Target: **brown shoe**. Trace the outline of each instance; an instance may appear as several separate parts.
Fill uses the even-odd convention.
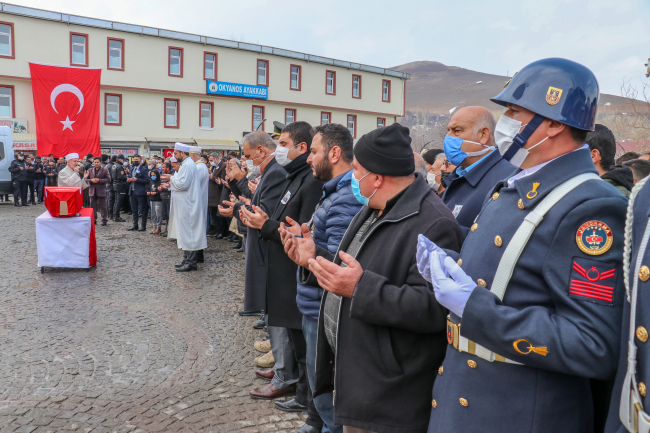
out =
[[[263,387],[249,391],[252,398],[259,399],[264,399],[268,400],[278,398],[290,394],[295,393],[295,386],[288,389],[282,389],[276,388],[271,382]]]
[[[266,369],[256,369],[255,373],[257,377],[269,381],[273,379],[275,373],[274,372],[273,368],[268,368]]]
[[[159,225],[158,227],[155,227],[154,230],[155,230],[154,234],[159,234],[161,233],[161,229]]]
[[[156,233],[156,229],[155,226],[152,230],[151,232],[150,230],[150,234],[155,234]]]

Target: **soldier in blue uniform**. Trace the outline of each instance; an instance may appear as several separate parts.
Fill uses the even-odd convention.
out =
[[[625,432],[646,433],[650,432],[650,416],[648,412],[647,387],[650,382],[650,351],[648,337],[650,326],[650,296],[648,292],[650,285],[650,249],[647,242],[650,237],[650,184],[646,184],[650,176],[638,182],[632,191],[628,208],[628,218],[626,225],[624,259],[624,268],[628,270],[625,281],[626,298],[622,328],[621,351],[616,381],[614,386],[605,432],[610,433],[621,433]],[[634,310],[634,317],[630,314]]]
[[[554,58],[537,61],[523,68],[493,101],[508,108],[496,127],[496,143],[503,157],[521,170],[512,177],[496,184],[476,219],[459,255],[444,251],[423,237],[418,244],[418,268],[430,282],[439,302],[450,310],[447,354],[434,385],[429,433],[491,432],[590,433],[594,431],[594,405],[590,380],[612,379],[618,358],[624,292],[622,260],[626,200],[614,186],[600,180],[584,141],[588,130],[593,130],[599,94],[598,82],[590,69],[569,60]]]

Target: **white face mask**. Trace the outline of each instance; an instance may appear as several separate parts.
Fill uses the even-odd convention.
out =
[[[150,165],[152,164],[148,165],[148,169],[150,170],[154,168],[154,165]]]
[[[434,192],[437,192],[440,187],[440,184],[436,182],[436,175],[432,173],[428,173],[427,176],[427,182],[431,187]]]
[[[274,152],[270,154],[260,163],[261,164],[256,166],[253,161],[254,161],[263,157],[262,156],[252,159],[247,159],[246,162],[247,167],[249,171],[251,171],[254,175],[258,175],[261,174],[260,165],[265,162],[268,158],[272,157],[277,152]]]
[[[292,160],[293,159],[288,158],[288,154],[290,150],[296,147],[297,147],[297,145],[292,148],[286,148],[282,146],[277,146],[276,149],[276,160],[281,166],[285,166],[289,164]]]
[[[501,156],[505,154],[511,146],[515,137],[524,126],[528,125],[522,123],[507,116],[502,115],[497,123],[495,130],[495,140]],[[536,147],[548,139],[548,135],[546,138],[531,147],[527,149],[521,148],[514,155],[509,162],[518,168],[520,168],[529,154],[529,151]]]

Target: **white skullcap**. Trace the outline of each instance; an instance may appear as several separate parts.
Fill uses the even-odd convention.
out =
[[[173,156],[170,157],[170,162],[174,163],[179,161],[176,160],[178,159]]]
[[[191,146],[178,142],[176,142],[175,145],[174,149],[177,150],[185,152],[189,152],[191,148]]]
[[[202,148],[197,146],[190,146],[190,148],[189,152],[192,153],[198,153],[200,154],[202,150]]]
[[[79,158],[79,154],[77,153],[70,153],[65,156],[66,161],[70,161],[72,159],[77,158],[77,159]]]

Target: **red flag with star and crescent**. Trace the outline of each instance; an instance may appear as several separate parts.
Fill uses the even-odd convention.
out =
[[[58,157],[71,153],[77,153],[82,157],[88,154],[100,155],[99,121],[100,117],[100,91],[101,69],[55,66],[30,63],[30,69],[35,113],[38,155],[43,156],[51,154]]]

